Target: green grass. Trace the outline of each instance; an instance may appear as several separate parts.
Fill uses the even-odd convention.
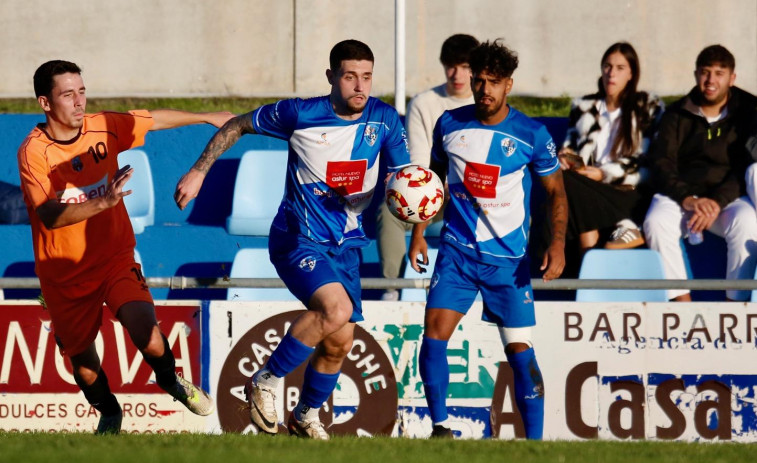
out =
[[[130,98],[89,98],[87,104],[87,111],[93,113],[105,110],[116,111],[126,111],[132,109],[154,109],[167,108],[197,112],[224,111],[229,111],[236,114],[246,113],[262,105],[275,102],[279,99],[274,97],[266,98],[221,97],[203,98]],[[567,117],[570,109],[571,98],[567,96],[559,97],[545,97],[519,96],[515,95],[508,98],[509,103],[527,115],[533,117]],[[9,99],[0,99],[0,114],[42,114],[36,100],[29,98],[11,98]],[[663,101],[668,105],[682,96],[674,95],[663,97]],[[378,97],[391,105],[395,104],[393,95]]]
[[[617,442],[601,441],[579,442],[544,442],[489,440],[460,440],[450,441],[411,439],[337,437],[328,442],[307,441],[281,436],[275,437],[232,434],[218,435],[191,434],[187,435],[142,435],[96,436],[76,433],[56,434],[33,433],[25,434],[1,432],[0,437],[0,461],[29,463],[59,461],[110,463],[138,461],[142,463],[163,462],[197,463],[222,462],[268,463],[309,462],[350,463],[390,463],[406,461],[416,463],[450,463],[462,461],[469,463],[515,462],[520,463],[543,462],[653,462],[668,463],[702,461],[709,463],[750,461],[757,449],[756,444],[728,444],[657,442]]]
[[[107,110],[114,111],[126,111],[132,109],[152,109],[169,108],[196,112],[227,111],[237,114],[246,113],[262,105],[277,101],[279,98],[212,97],[214,98],[89,98],[87,104],[87,111],[91,113]],[[560,97],[545,97],[519,96],[515,95],[508,98],[509,103],[527,115],[533,117],[567,117],[570,109],[571,98],[566,96]],[[15,114],[42,114],[35,98],[12,98],[10,99],[0,99],[0,113]],[[379,98],[393,106],[395,98],[391,95]],[[668,105],[681,96],[667,96],[662,98]]]

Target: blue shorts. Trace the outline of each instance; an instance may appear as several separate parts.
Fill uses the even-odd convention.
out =
[[[269,250],[271,260],[279,276],[284,282],[289,290],[307,307],[314,292],[323,285],[336,282],[343,285],[353,304],[353,312],[349,322],[357,322],[365,320],[362,314],[360,276],[358,271],[360,263],[360,258],[358,248],[340,249],[316,243],[304,237],[295,234],[279,232],[269,235]]]
[[[432,278],[426,308],[446,308],[466,315],[480,290],[484,305],[482,320],[494,323],[498,326],[512,328],[535,326],[535,317],[533,299],[533,292],[530,281],[529,262],[527,258],[518,259],[505,266],[496,266],[475,261],[458,250],[454,245],[443,243],[439,251]]]

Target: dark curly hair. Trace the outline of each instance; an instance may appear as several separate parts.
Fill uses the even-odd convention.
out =
[[[516,53],[501,43],[503,39],[497,39],[495,40],[482,43],[472,50],[470,58],[470,67],[474,75],[480,73],[485,70],[498,77],[511,77],[518,65],[518,58]]]

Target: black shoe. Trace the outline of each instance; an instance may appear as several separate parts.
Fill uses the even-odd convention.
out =
[[[101,415],[97,428],[95,432],[96,435],[119,434],[121,430],[121,427],[123,415],[120,407],[118,413],[113,415]]]
[[[451,429],[441,425],[434,425],[432,429],[431,438],[451,439],[454,438],[453,433]]]

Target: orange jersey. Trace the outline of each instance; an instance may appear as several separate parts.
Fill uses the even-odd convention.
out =
[[[71,140],[63,141],[51,139],[41,124],[32,131],[18,150],[18,163],[22,188],[31,223],[37,276],[51,284],[71,283],[93,277],[88,271],[103,264],[114,256],[135,247],[135,237],[123,202],[81,222],[50,230],[42,224],[36,212],[38,207],[52,199],[65,203],[79,203],[104,195],[108,184],[118,170],[117,155],[123,151],[142,145],[146,134],[154,122],[148,111],[138,110],[127,113],[104,112],[85,116],[79,135]]]

